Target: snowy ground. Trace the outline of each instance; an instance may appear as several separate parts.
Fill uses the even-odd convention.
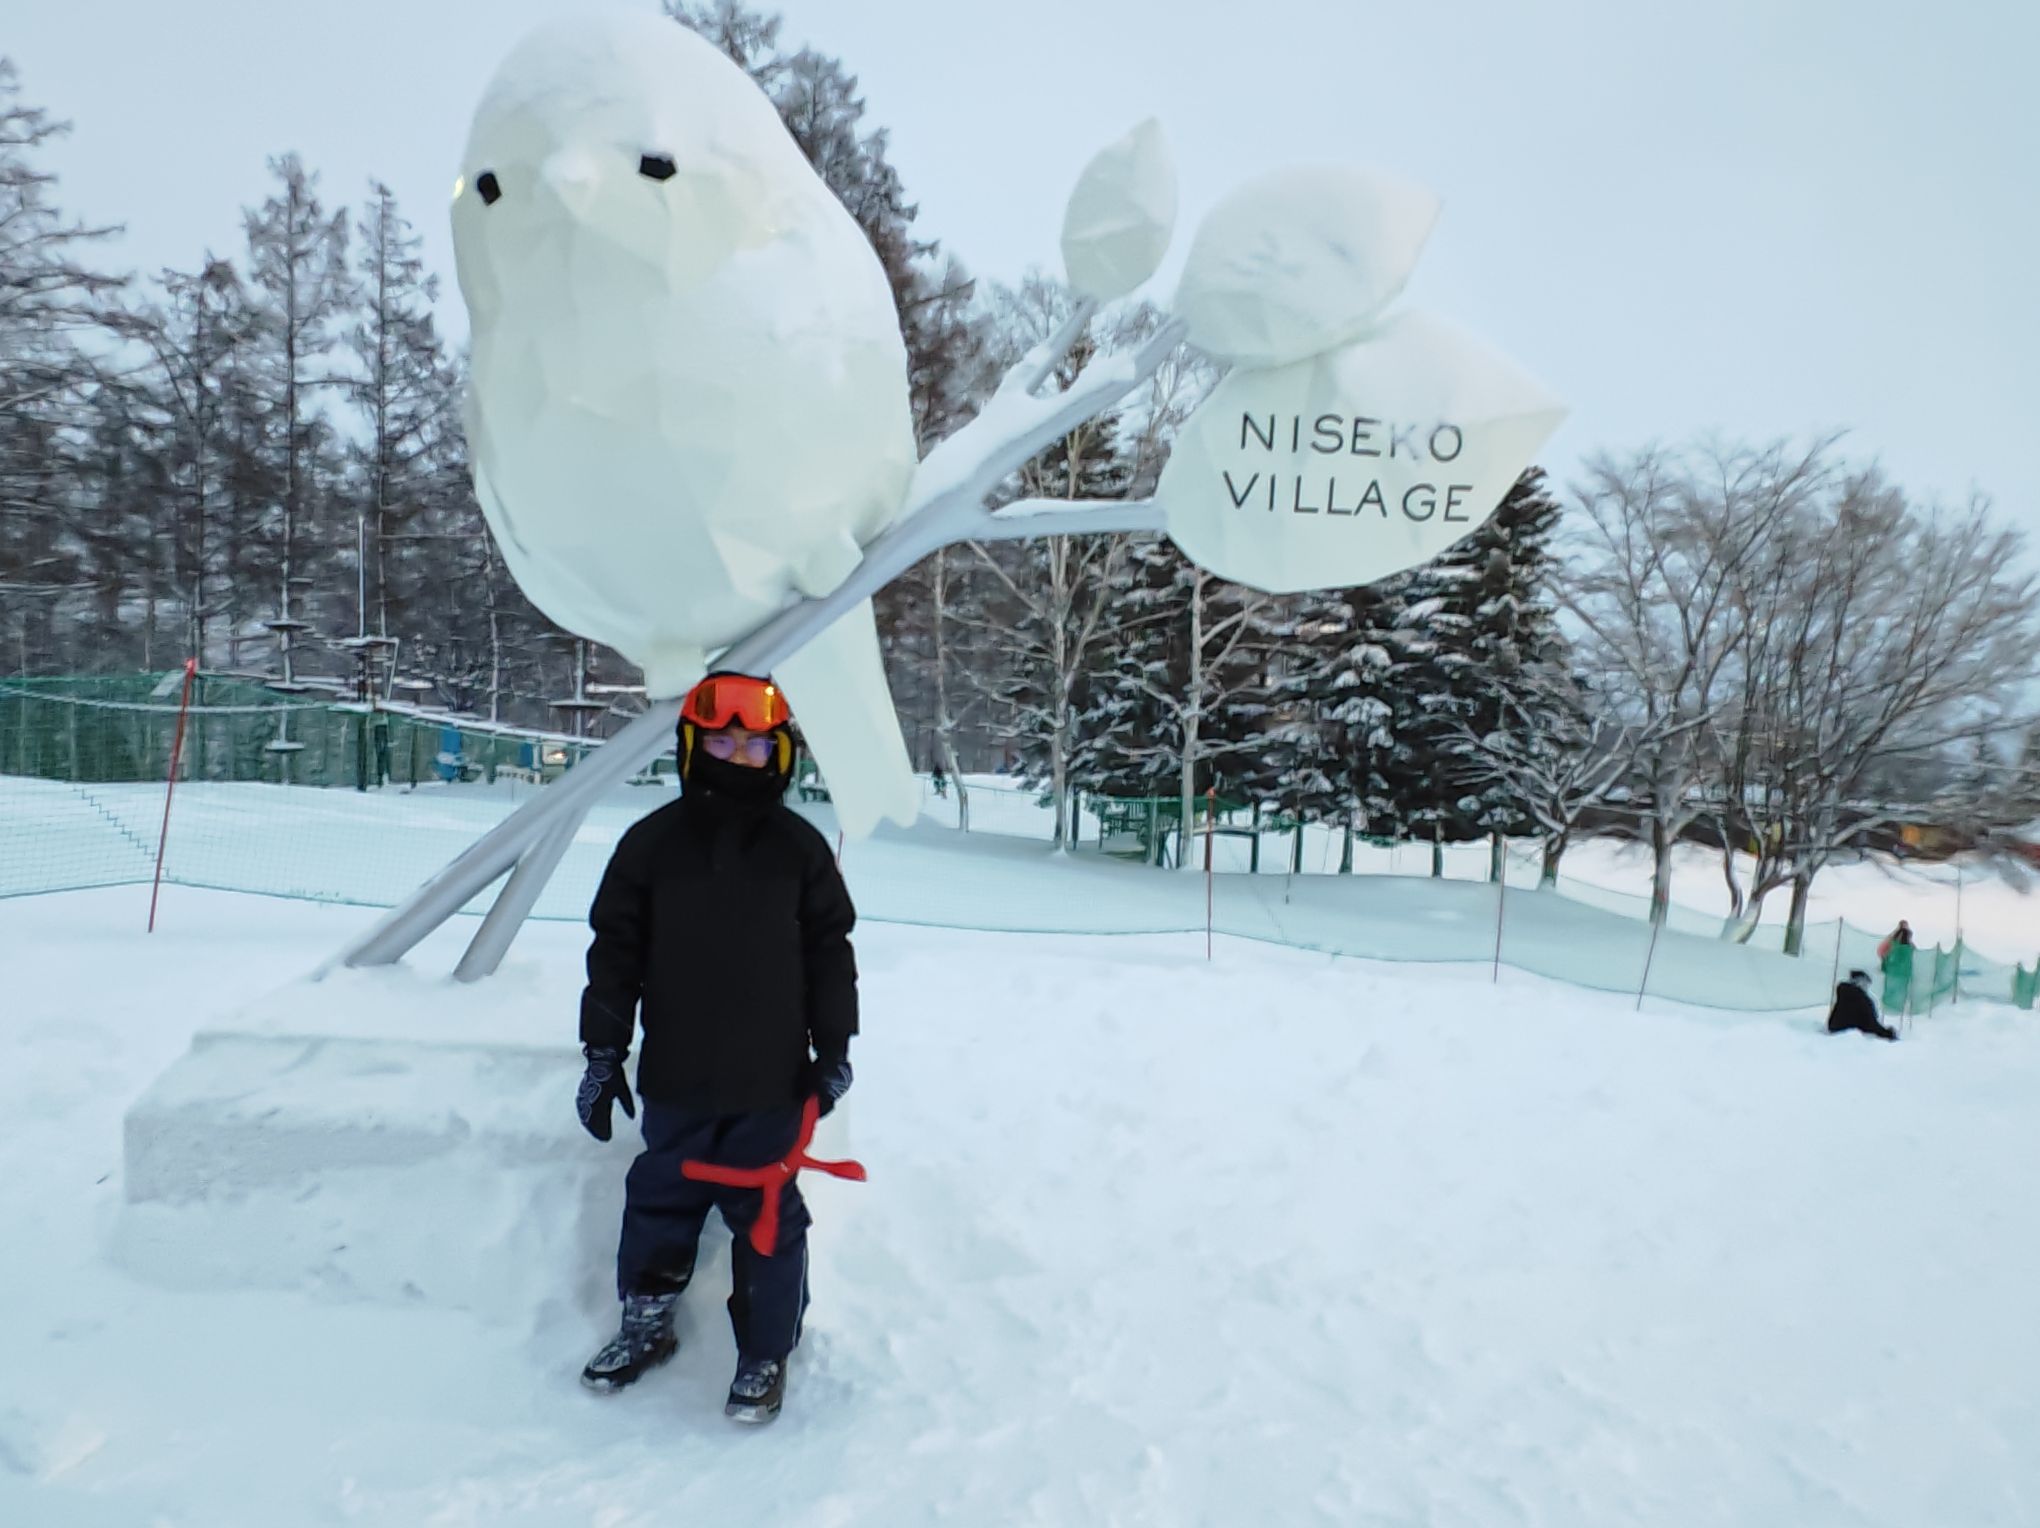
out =
[[[2040,1153],[2040,1021],[1970,1004],[1896,1046],[1822,1036],[1812,1015],[1737,1017],[1631,1005],[1527,977],[1456,966],[1383,966],[1225,940],[1207,967],[1199,935],[1101,939],[872,927],[860,934],[867,1014],[851,1127],[871,1184],[816,1186],[815,1306],[783,1419],[761,1434],[738,1433],[718,1414],[731,1348],[708,1269],[679,1361],[622,1397],[584,1395],[574,1373],[603,1332],[593,1316],[553,1303],[514,1321],[249,1289],[171,1292],[116,1267],[122,1114],[204,1023],[304,971],[367,914],[178,888],[164,933],[136,933],[144,892],[126,888],[0,901],[0,1310],[0,1523],[23,1528],[341,1523],[406,1525],[933,1524],[1880,1524],[1967,1528],[2040,1522],[2040,1333],[2032,1302],[2040,1238],[2030,1178]],[[580,933],[564,924],[528,930],[497,990],[509,1029],[551,1012],[567,1040]],[[559,1045],[560,1111],[568,1110],[575,1058]]]

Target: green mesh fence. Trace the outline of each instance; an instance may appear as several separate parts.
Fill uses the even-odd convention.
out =
[[[534,780],[555,776],[594,745],[585,740],[427,713],[410,706],[378,706],[282,693],[246,679],[201,673],[194,681],[180,779],[362,788],[462,779],[493,781],[506,772]],[[180,708],[182,674],[0,681],[0,773],[54,781],[101,783],[164,780]]]
[[[1859,967],[1880,975],[1886,1012],[1912,1020],[1973,999],[2033,1006],[2035,976],[1965,949],[1921,948],[1882,962],[1878,934],[1836,922],[1809,925],[1800,957],[1782,955],[1780,925],[1762,924],[1748,942],[1724,941],[1722,917],[1676,904],[1654,934],[1643,898],[1570,877],[1538,890],[1535,853],[1511,859],[1506,891],[1483,880],[1431,878],[1431,845],[1358,840],[1237,812],[1222,815],[1211,907],[1217,933],[1379,960],[1498,964],[1590,988],[1749,1012],[1826,1007],[1835,975]],[[277,693],[248,680],[201,676],[168,841],[165,883],[378,907],[394,905],[595,744],[551,734]],[[864,916],[879,921],[1018,932],[1192,935],[1201,957],[1206,895],[1203,877],[1112,856],[1112,804],[1085,803],[1077,852],[1059,858],[1043,853],[1049,815],[1025,789],[970,790],[971,834],[955,832],[955,783],[940,795],[926,787],[921,824],[848,847],[844,865]],[[147,883],[152,873],[178,695],[164,675],[116,679],[0,681],[0,896]],[[615,838],[673,791],[670,759],[596,805],[541,899],[534,916],[581,922]],[[799,806],[834,836],[824,792]],[[1484,846],[1457,851],[1454,867],[1485,866]],[[1155,810],[1155,842],[1173,827],[1174,812]]]

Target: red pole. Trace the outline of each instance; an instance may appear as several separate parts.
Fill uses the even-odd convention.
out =
[[[197,658],[191,658],[185,663],[182,693],[169,768],[165,809],[159,840],[147,932],[153,933],[156,917],[174,788],[180,765],[192,690],[197,664]]]
[[[1212,838],[1218,837],[1218,785],[1206,785],[1204,792],[1204,960],[1212,960]]]

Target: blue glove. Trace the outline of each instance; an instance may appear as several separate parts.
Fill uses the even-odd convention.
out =
[[[583,1045],[587,1066],[577,1092],[576,1107],[581,1123],[596,1140],[607,1142],[612,1135],[612,1103],[620,1103],[626,1116],[635,1119],[634,1099],[624,1072],[625,1052],[615,1048]]]
[[[819,1099],[821,1116],[828,1115],[850,1087],[853,1079],[851,1066],[846,1055],[821,1056],[805,1064],[802,1076],[802,1093]]]

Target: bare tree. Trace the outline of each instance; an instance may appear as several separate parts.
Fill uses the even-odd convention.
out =
[[[1596,457],[1576,493],[1580,514],[1555,592],[1583,629],[1580,656],[1596,686],[1616,701],[1630,736],[1634,809],[1654,852],[1651,919],[1662,922],[1669,908],[1673,848],[1708,808],[1714,781],[1705,736],[1723,706],[1747,625],[1737,617],[1736,594],[1785,513],[1817,491],[1827,474],[1824,441],[1802,452],[1786,448],[1706,448],[1681,454],[1652,448],[1625,459]]]
[[[1060,853],[1069,843],[1069,768],[1075,737],[1079,687],[1099,659],[1100,639],[1112,629],[1112,595],[1132,539],[1124,535],[1058,537],[972,548],[1005,605],[963,622],[986,632],[1000,661],[994,671],[973,675],[975,684],[1003,707],[1002,729],[1037,752],[1055,811],[1054,847]],[[1127,496],[1140,467],[1143,427],[1129,448],[1118,415],[1090,419],[1024,466],[1014,479],[1014,498],[1094,500]],[[995,290],[999,355],[1014,362],[1057,329],[1073,309],[1068,289],[1036,273],[1018,289]],[[1098,350],[1098,339],[1088,336],[1073,348],[1052,380],[1065,387]],[[1137,311],[1122,317],[1108,340],[1116,344],[1153,320]]]
[[[1738,705],[1735,820],[1756,848],[1751,896],[1737,933],[1748,939],[1771,891],[1791,889],[1785,949],[1799,951],[1812,879],[1833,858],[1922,810],[1905,787],[1906,763],[1997,737],[2020,738],[2032,718],[2024,690],[2038,672],[2034,579],[2014,571],[2024,552],[2018,533],[1992,528],[1987,506],[1976,501],[1957,514],[1920,513],[1874,469],[1833,475],[1827,493],[1788,508],[1763,557],[1744,566],[1744,666],[1751,676]],[[1959,774],[1940,794],[1943,811],[1988,812],[1995,787],[1987,772]],[[1960,809],[1948,792],[1973,781]]]

